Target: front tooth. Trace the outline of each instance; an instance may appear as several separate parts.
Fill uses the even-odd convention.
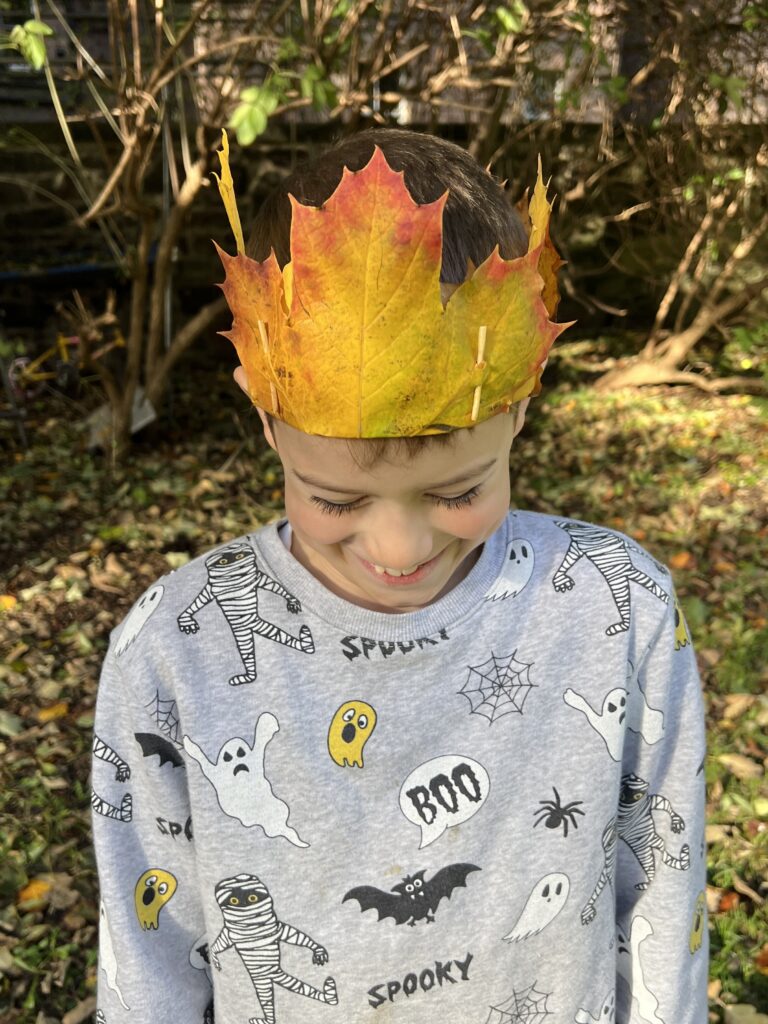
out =
[[[417,569],[419,565],[418,563],[404,570],[396,570],[372,563],[377,574],[386,574],[394,577],[398,577],[404,575],[408,575],[412,573]]]

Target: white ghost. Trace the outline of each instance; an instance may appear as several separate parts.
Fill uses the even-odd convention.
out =
[[[117,656],[122,655],[135,641],[147,621],[159,605],[164,592],[164,587],[160,584],[156,584],[148,589],[134,606],[124,622],[115,650]]]
[[[199,763],[205,776],[215,789],[220,807],[224,813],[239,820],[247,827],[259,825],[269,837],[282,836],[298,847],[306,848],[309,844],[303,841],[292,827],[287,824],[290,811],[287,805],[275,795],[265,775],[264,760],[266,746],[279,729],[279,724],[275,716],[267,712],[260,716],[255,726],[253,746],[239,736],[226,741],[220,750],[215,763],[211,762],[197,744],[186,735],[183,739],[184,750]]]
[[[105,973],[108,987],[116,993],[124,1009],[130,1010],[124,999],[117,982],[117,973],[118,965],[112,942],[105,905],[102,899],[100,906],[99,951],[99,966]]]
[[[563,695],[565,703],[584,714],[592,727],[602,738],[612,759],[619,762],[622,757],[624,736],[626,729],[639,733],[647,744],[653,745],[662,738],[664,730],[664,717],[662,712],[649,706],[632,666],[628,664],[627,689],[617,687],[608,692],[604,698],[601,712],[597,712],[582,695],[569,688]]]
[[[568,876],[562,873],[555,872],[543,876],[533,888],[515,924],[507,935],[503,936],[503,940],[511,943],[525,939],[540,932],[553,921],[563,908],[569,894],[570,884]]]
[[[649,921],[641,915],[637,915],[632,918],[628,940],[620,927],[617,933],[617,948],[616,967],[617,973],[626,983],[636,1004],[640,1017],[649,1024],[664,1024],[664,1020],[657,1015],[659,1005],[658,998],[646,987],[639,950],[640,944],[649,936],[653,934],[653,929]]]
[[[534,552],[531,543],[524,539],[514,539],[508,542],[502,572],[485,595],[485,600],[495,601],[517,596],[524,588],[530,580],[534,566]]]
[[[615,1017],[615,992],[609,992],[606,997],[596,1017],[583,1008],[579,1008],[574,1018],[575,1024],[613,1024]]]

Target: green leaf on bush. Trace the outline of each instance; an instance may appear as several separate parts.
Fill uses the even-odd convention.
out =
[[[337,92],[331,81],[325,77],[324,69],[316,65],[310,65],[303,73],[300,79],[300,90],[303,98],[311,100],[313,107],[318,110],[335,106],[337,99]]]
[[[282,40],[277,52],[276,58],[277,64],[284,64],[296,59],[301,54],[301,49],[299,45],[292,37],[288,36]]]
[[[46,23],[32,19],[24,23],[23,28],[30,34],[40,36],[48,36],[53,35],[53,31]]]
[[[30,20],[22,25],[15,25],[8,36],[10,45],[18,51],[26,62],[37,71],[45,65],[46,51],[43,37],[54,33],[49,26],[42,22],[34,20]]]
[[[249,86],[242,91],[239,98],[240,102],[231,115],[228,126],[236,132],[238,143],[242,146],[248,146],[266,130],[269,117],[278,107],[285,97],[290,81],[285,75],[275,74],[269,78],[260,86]]]

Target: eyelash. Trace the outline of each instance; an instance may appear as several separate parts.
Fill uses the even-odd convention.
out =
[[[452,510],[469,506],[473,500],[480,492],[480,487],[474,487],[461,495],[449,498],[438,496],[430,496],[437,504]],[[335,503],[314,495],[309,499],[325,513],[337,516],[354,511],[358,506],[359,502],[345,503]]]

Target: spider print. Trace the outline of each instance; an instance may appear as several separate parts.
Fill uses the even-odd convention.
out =
[[[585,812],[578,809],[583,802],[578,800],[562,805],[557,789],[553,786],[554,800],[538,801],[542,809],[532,812],[538,816],[534,824],[534,828],[543,821],[548,829],[559,828],[562,824],[564,831],[564,837],[568,836],[569,821],[575,830],[579,827],[575,815],[585,816]]]

